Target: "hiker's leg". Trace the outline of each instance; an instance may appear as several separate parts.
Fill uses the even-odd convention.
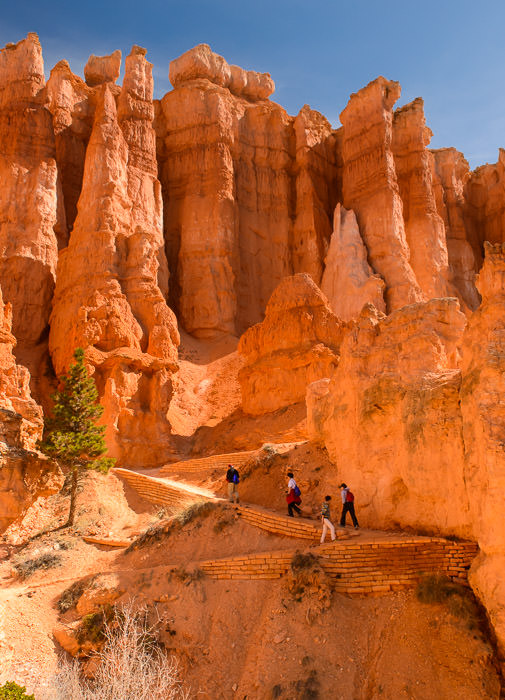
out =
[[[233,497],[234,492],[234,488],[235,486],[232,482],[228,482],[228,498],[230,502],[233,502],[234,495]]]
[[[301,516],[301,512],[302,512],[298,505],[295,503],[293,503],[293,507],[299,516],[300,514]]]
[[[346,514],[347,510],[346,506],[349,504],[345,503],[344,502],[342,509],[341,517],[340,521],[340,525],[341,527],[345,527],[346,521]]]
[[[238,486],[235,485],[234,494],[235,503],[238,503],[239,501],[239,497]]]
[[[324,542],[327,530],[327,523],[328,523],[327,519],[323,519],[323,526],[321,538],[320,543],[323,544]]]
[[[336,535],[334,525],[329,520],[325,519],[326,520],[324,521],[328,523],[328,528],[330,529],[331,539],[333,542],[336,538]]]
[[[352,520],[353,524],[355,528],[359,527],[358,521],[356,516],[355,514],[354,503],[350,502],[352,503],[347,504],[349,505],[349,510]]]
[[[293,512],[293,508],[294,504],[292,503],[288,503],[288,513],[289,517],[294,517]]]

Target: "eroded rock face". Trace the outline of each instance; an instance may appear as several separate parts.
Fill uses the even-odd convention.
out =
[[[325,261],[325,269],[322,280],[321,289],[326,296],[333,312],[344,321],[348,321],[358,316],[365,304],[372,303],[380,312],[385,312],[384,294],[385,284],[382,278],[373,272],[367,260],[367,252],[361,236],[354,212],[345,210],[339,203],[335,209],[333,229],[328,252]]]
[[[109,453],[125,464],[155,465],[162,462],[170,436],[170,426],[166,417],[171,394],[171,373],[176,369],[179,338],[175,317],[166,304],[161,288],[166,291],[168,280],[163,241],[161,188],[156,176],[155,137],[152,127],[152,68],[140,47],[134,47],[126,61],[124,82],[116,104],[114,91],[107,83],[100,87],[92,132],[86,154],[82,191],[79,199],[78,213],[68,246],[60,255],[53,313],[51,319],[50,347],[56,370],[60,373],[67,369],[76,346],[85,348],[87,361],[92,365],[105,409],[104,417]]]
[[[299,273],[284,280],[275,291],[268,303],[264,321],[252,327],[241,337],[238,348],[239,353],[245,357],[246,363],[239,373],[242,395],[242,405],[245,412],[253,414],[267,413],[304,399],[307,385],[319,379],[333,375],[338,364],[340,347],[346,326],[331,312],[326,299],[308,274]]]
[[[205,45],[200,45],[172,62],[169,75],[175,88],[160,101],[156,119],[160,173],[165,201],[165,234],[169,266],[174,275],[171,300],[185,329],[192,334],[205,337],[226,333],[240,333],[262,319],[268,299],[281,280],[294,272],[308,272],[319,282],[331,228],[330,217],[337,200],[333,184],[336,177],[335,137],[329,124],[321,115],[305,107],[295,121],[278,105],[266,99],[273,90],[271,79],[229,65]]]
[[[475,284],[476,270],[482,265],[482,242],[479,238],[476,223],[469,214],[469,206],[465,200],[464,191],[470,176],[468,163],[460,152],[453,148],[431,150],[431,163],[433,178],[433,187],[438,211],[444,222],[446,236],[449,266],[449,278],[464,304],[470,310],[475,310],[481,302]]]
[[[498,638],[503,658],[505,658],[505,584],[503,573],[505,566],[505,532],[503,526],[503,505],[505,497],[505,456],[503,450],[505,439],[505,414],[503,408],[503,396],[505,392],[505,247],[503,243],[492,244],[486,243],[484,264],[479,274],[477,286],[482,297],[481,306],[470,318],[464,340],[461,399],[466,462],[466,477],[472,522],[482,552],[472,569],[470,583],[485,605]]]
[[[57,164],[62,193],[60,205],[64,208],[65,227],[60,242],[60,249],[68,245],[68,235],[73,226],[77,213],[77,203],[81,192],[86,150],[91,133],[95,106],[95,101],[91,99],[93,92],[80,77],[73,74],[66,60],[61,60],[52,70],[47,84],[48,108],[52,114]]]
[[[35,451],[36,442],[42,435],[42,409],[31,397],[29,385],[30,376],[27,369],[17,364],[12,351],[16,341],[12,333],[12,304],[4,304],[0,288],[0,533],[24,513],[37,497],[51,494],[59,490],[63,481],[61,472],[55,463],[43,457]]]
[[[46,107],[47,100],[41,47],[36,34],[30,34],[16,45],[10,44],[0,51],[0,183],[0,279],[5,300],[13,305],[13,332],[17,340],[16,353],[17,360],[29,369],[32,380],[32,389],[38,400],[46,400],[51,391],[52,372],[47,349],[47,335],[51,301],[54,289],[58,250],[56,231],[58,215],[57,206],[57,172],[51,116]]]
[[[308,424],[313,426],[312,433],[322,438],[332,459],[356,492],[363,524],[374,523],[376,527],[407,526],[467,536],[473,535],[473,525],[464,479],[464,457],[463,424],[459,406],[461,340],[466,321],[456,299],[436,299],[402,308],[386,317],[370,305],[366,306],[343,340],[340,350],[340,362],[326,391],[321,393],[324,404],[320,404],[312,391],[308,407],[315,418],[308,417]]]

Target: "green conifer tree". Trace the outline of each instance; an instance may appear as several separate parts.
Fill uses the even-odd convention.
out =
[[[84,352],[80,347],[74,351],[75,364],[71,365],[68,373],[61,377],[62,389],[56,392],[52,397],[54,404],[52,416],[44,420],[44,435],[38,446],[43,453],[55,459],[69,469],[71,481],[69,514],[67,522],[63,527],[72,526],[74,523],[78,475],[85,470],[92,469],[105,472],[114,465],[115,460],[101,456],[107,451],[104,439],[105,426],[99,426],[95,423],[101,416],[104,409],[98,402],[98,392],[93,378],[89,377],[84,362]]]

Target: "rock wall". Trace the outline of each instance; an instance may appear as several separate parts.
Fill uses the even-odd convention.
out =
[[[405,307],[386,317],[370,305],[366,306],[345,337],[340,349],[340,362],[326,390],[317,388],[325,406],[313,400],[314,390],[309,390],[309,408],[316,415],[308,419],[312,437],[325,444],[331,457],[357,496],[361,522],[377,527],[407,527],[438,530],[467,537],[473,533],[471,515],[464,483],[463,459],[464,451],[462,418],[459,408],[460,368],[460,349],[465,320],[456,299],[435,299]]]
[[[245,359],[245,364],[239,372],[243,411],[252,414],[261,414],[270,412],[304,399],[307,385],[315,380],[333,375],[338,364],[340,347],[346,326],[331,312],[326,299],[307,273],[299,273],[283,280],[274,292],[268,303],[264,321],[250,328],[240,339],[238,351]]]
[[[12,333],[12,307],[10,303],[4,304],[0,288],[0,534],[28,508],[38,496],[48,495],[59,490],[63,481],[61,472],[55,463],[36,452],[36,443],[43,433],[42,409],[31,397],[29,385],[30,377],[27,368],[17,364],[13,352],[16,341]]]
[[[121,90],[107,82],[99,87],[92,131],[86,154],[82,190],[79,198],[77,215],[67,248],[60,252],[53,311],[51,316],[50,347],[56,370],[59,374],[69,366],[75,347],[84,347],[88,363],[93,367],[105,412],[104,417],[109,453],[124,464],[148,466],[164,462],[171,429],[166,416],[171,396],[171,375],[177,367],[177,346],[179,342],[176,319],[165,301],[168,277],[163,241],[161,188],[156,176],[155,137],[152,125],[152,66],[146,61],[144,49],[134,46],[125,66],[125,76]]]
[[[305,106],[295,120],[278,105],[267,99],[275,87],[270,76],[240,69],[229,65],[206,45],[199,45],[171,63],[170,78],[175,88],[160,101],[157,113],[158,155],[165,202],[165,234],[169,266],[175,276],[172,302],[186,331],[202,337],[225,333],[239,333],[262,319],[268,299],[281,280],[294,272],[309,272],[319,284],[331,229],[330,217],[336,202],[336,169],[335,138],[329,123],[322,116]]]
[[[481,554],[472,569],[470,580],[472,586],[486,607],[499,641],[503,659],[505,659],[505,582],[503,574],[505,567],[505,530],[503,526],[503,505],[505,497],[505,412],[503,404],[505,385],[505,247],[503,243],[492,244],[486,243],[484,264],[479,274],[477,285],[482,298],[481,306],[471,317],[464,337],[462,370],[463,380],[460,393],[465,449],[465,476],[473,528],[481,550]]]
[[[0,183],[0,281],[5,299],[13,305],[13,332],[17,341],[16,358],[30,370],[34,395],[45,404],[51,391],[52,372],[47,347],[47,336],[51,301],[54,289],[58,252],[57,231],[58,225],[58,209],[57,205],[58,181],[55,157],[55,143],[50,114],[46,108],[47,102],[42,51],[36,34],[28,34],[27,38],[14,45],[10,44],[0,51]]]
[[[308,427],[311,438],[327,447],[330,456],[356,493],[361,522],[379,527],[397,526],[457,535],[477,540],[481,551],[471,570],[470,583],[486,608],[498,638],[501,654],[505,659],[505,589],[502,576],[505,565],[505,533],[501,523],[505,491],[505,413],[503,408],[505,340],[505,244],[485,244],[486,258],[476,282],[483,301],[466,323],[455,299],[435,299],[425,303],[408,306],[386,317],[368,305],[343,340],[339,365],[331,378],[315,382],[307,390]]]

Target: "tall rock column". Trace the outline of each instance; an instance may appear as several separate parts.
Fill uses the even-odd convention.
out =
[[[505,580],[503,574],[505,567],[505,529],[503,523],[503,506],[505,499],[505,411],[504,406],[505,386],[505,244],[485,243],[485,262],[478,276],[477,285],[482,297],[482,304],[471,317],[464,337],[463,356],[463,379],[461,391],[461,403],[466,459],[466,481],[473,520],[481,552],[471,571],[470,582],[485,606],[497,635],[503,660],[505,657]]]
[[[424,105],[422,98],[417,99],[394,112],[393,125],[393,150],[400,195],[402,199],[406,238],[410,251],[410,264],[423,294],[427,299],[454,295],[449,284],[448,256],[444,223],[438,213],[432,186],[432,178],[430,154],[427,148],[432,134],[425,124]]]
[[[340,117],[343,127],[341,147],[343,163],[343,207],[355,210],[362,237],[367,247],[369,261],[374,271],[380,274],[386,282],[386,299],[388,312],[424,298],[409,261],[410,253],[405,234],[402,202],[399,191],[392,148],[393,128],[392,107],[400,95],[400,84],[380,77],[353,95]]]
[[[58,252],[58,244],[55,229],[57,225],[57,169],[55,159],[55,147],[51,116],[46,107],[47,99],[41,46],[36,34],[28,34],[27,38],[15,45],[10,44],[0,51],[0,183],[0,281],[5,299],[13,305],[13,332],[17,340],[16,355],[18,361],[29,369],[32,379],[32,391],[38,400],[49,395],[52,375],[47,348],[48,323],[54,287]]]
[[[110,454],[124,464],[152,467],[163,462],[169,448],[170,426],[166,415],[171,397],[171,375],[176,369],[178,334],[175,316],[167,306],[160,287],[166,288],[167,278],[163,241],[161,188],[156,176],[155,138],[152,126],[152,68],[145,58],[145,51],[135,46],[126,61],[124,82],[116,104],[114,84],[107,82],[99,87],[93,127],[86,155],[82,190],[78,205],[78,212],[68,246],[60,255],[53,313],[51,319],[50,347],[56,370],[60,373],[69,366],[75,347],[84,347],[88,364],[93,367],[105,412],[106,436]]]
[[[327,119],[322,115],[305,105],[294,120],[294,129],[296,141],[296,215],[293,233],[293,271],[309,273],[316,284],[320,284],[331,232],[331,217],[338,197],[337,186],[336,143],[335,133]]]
[[[453,148],[435,149],[430,152],[434,192],[438,211],[444,222],[446,233],[450,282],[456,289],[464,305],[473,311],[479,306],[480,300],[475,284],[475,275],[482,262],[482,243],[479,239],[480,224],[471,215],[470,208],[465,200],[465,192],[470,176],[469,166],[462,154]]]

